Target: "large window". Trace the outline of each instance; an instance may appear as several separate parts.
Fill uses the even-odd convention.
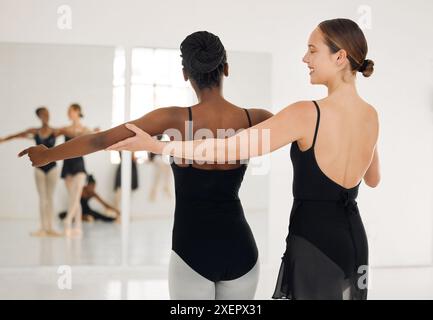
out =
[[[188,106],[194,104],[196,99],[192,89],[188,82],[184,81],[182,70],[181,59],[179,50],[169,49],[134,48],[131,53],[131,75],[128,83],[125,82],[125,52],[122,50],[116,50],[114,65],[113,98],[113,118],[112,122],[113,126],[117,125],[124,121],[124,112],[125,108],[124,103],[125,91],[129,86],[130,94],[130,119],[135,119],[157,108],[169,106]],[[136,155],[139,161],[147,158],[147,153],[143,152],[137,152]],[[112,162],[118,162],[118,155],[112,155]]]

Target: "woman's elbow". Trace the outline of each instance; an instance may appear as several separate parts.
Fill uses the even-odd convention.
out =
[[[370,187],[372,188],[376,188],[379,184],[381,180],[381,178],[379,174],[378,173],[375,177],[371,177],[365,176],[364,179],[365,183]]]

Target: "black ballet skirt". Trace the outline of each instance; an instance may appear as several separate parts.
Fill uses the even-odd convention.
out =
[[[77,158],[66,159],[64,160],[62,169],[61,174],[61,178],[64,178],[69,175],[73,176],[79,173],[86,173],[84,161],[83,157],[75,157]],[[65,142],[69,141],[69,140],[73,139],[73,137],[65,136]]]
[[[312,300],[340,300],[344,299],[357,300],[366,300],[367,294],[368,242],[356,201],[360,183],[355,187],[348,189],[335,182],[323,173],[317,163],[315,156],[314,149],[320,118],[320,109],[315,101],[318,114],[315,133],[312,147],[305,151],[301,151],[296,141],[292,143],[290,153],[294,171],[293,188],[294,201],[291,211],[289,223],[289,231],[286,241],[286,251],[283,255],[273,299]]]

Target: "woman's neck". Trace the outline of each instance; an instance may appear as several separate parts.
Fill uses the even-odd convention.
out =
[[[327,83],[328,93],[328,97],[339,98],[337,97],[359,96],[357,90],[355,81],[356,79],[354,75],[347,80],[345,82],[344,80],[340,78],[332,80]]]
[[[211,103],[220,101],[224,100],[223,94],[222,92],[222,88],[221,86],[219,87],[215,87],[203,89],[196,92],[199,103],[207,103],[211,102]]]

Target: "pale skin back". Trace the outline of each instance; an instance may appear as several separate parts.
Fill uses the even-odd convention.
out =
[[[378,183],[377,175],[378,159],[376,146],[378,135],[378,123],[376,111],[366,103],[354,100],[352,104],[344,105],[330,99],[318,100],[320,111],[320,121],[314,151],[316,162],[323,173],[333,181],[347,189],[353,188],[364,178],[367,185],[374,186]],[[311,147],[313,142],[314,129],[316,124],[317,112],[315,106],[311,103],[306,105],[305,130],[302,138],[297,141],[300,150],[304,151]]]

